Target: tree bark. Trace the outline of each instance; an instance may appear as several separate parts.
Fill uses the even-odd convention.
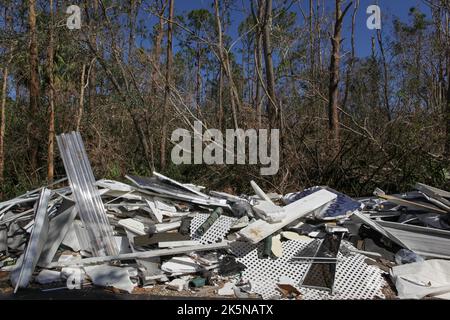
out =
[[[445,15],[444,19],[446,27],[445,30],[445,38],[446,48],[445,53],[446,59],[447,86],[446,101],[445,113],[446,123],[446,134],[445,155],[450,167],[450,23],[449,19],[450,13],[450,1],[446,0]]]
[[[76,131],[79,131],[80,129],[83,114],[84,106],[84,98],[85,84],[84,79],[85,81],[86,64],[82,64],[82,70],[80,80],[80,85],[79,102],[77,118],[76,125]]]
[[[166,150],[167,128],[167,115],[169,102],[171,79],[171,72],[173,60],[172,45],[173,22],[174,14],[174,0],[170,0],[169,5],[169,19],[167,31],[166,70],[165,75],[165,88],[163,109],[162,128],[162,132],[160,148],[160,164],[161,170],[164,170],[166,166]]]
[[[4,151],[5,141],[6,117],[6,108],[7,92],[7,88],[9,72],[9,66],[12,60],[13,45],[10,45],[9,52],[5,53],[9,56],[5,63],[2,71],[3,75],[2,80],[0,107],[0,198],[3,198],[4,173],[4,169],[5,155]],[[7,30],[7,24],[9,21],[9,29],[12,30],[13,23],[11,17],[8,17],[8,7],[5,11],[5,15],[4,19],[5,23],[5,30]]]
[[[315,81],[315,62],[314,64],[315,58],[315,47],[314,42],[315,44],[313,27],[314,21],[314,11],[313,0],[309,0],[309,37],[310,45],[309,43],[310,51],[310,63],[311,81]]]
[[[219,78],[218,98],[218,127],[222,130],[226,129],[225,128],[224,118],[223,101],[223,69],[221,64],[220,63]]]
[[[88,97],[89,99],[87,109],[88,113],[92,112],[95,108],[96,98],[96,81],[97,77],[96,68],[96,59],[94,59],[90,68],[88,84]],[[90,41],[96,45],[97,39],[97,32],[96,34],[97,23],[96,25],[97,20],[98,4],[97,0],[92,0],[93,12],[93,17],[90,21]]]
[[[330,75],[329,90],[329,100],[328,107],[329,129],[336,147],[339,143],[340,134],[339,130],[339,114],[338,110],[339,98],[340,65],[340,55],[341,35],[343,19],[347,10],[350,8],[351,1],[347,6],[343,13],[341,6],[342,2],[341,0],[335,0],[335,21],[333,37],[331,38],[332,50],[329,71]]]
[[[196,65],[197,68],[196,73],[196,106],[197,116],[201,115],[200,114],[201,91],[202,84],[201,83],[201,56],[200,51],[199,44],[197,41]]]
[[[214,0],[215,16],[216,25],[218,36],[218,55],[224,71],[228,79],[228,85],[231,103],[233,122],[235,129],[238,129],[238,118],[237,113],[238,109],[241,109],[240,101],[238,92],[234,82],[233,77],[231,65],[229,59],[228,53],[224,50],[222,30],[222,27],[219,10],[219,4],[218,0]]]
[[[255,91],[255,106],[257,117],[257,123],[258,129],[262,129],[262,112],[261,83],[259,73],[262,72],[262,30],[264,15],[264,8],[262,4],[258,4],[258,11],[256,15],[253,9],[253,4],[252,7],[252,11],[254,19],[257,24],[254,46],[255,75],[255,82],[256,86]]]
[[[265,64],[266,78],[266,82],[268,97],[268,111],[270,127],[272,128],[276,127],[277,121],[279,117],[278,102],[275,93],[275,79],[274,75],[272,55],[271,38],[271,34],[270,34],[272,22],[272,0],[261,1],[261,4],[265,3],[264,11],[263,30],[263,48]]]
[[[160,67],[161,51],[161,47],[162,41],[164,34],[164,12],[167,4],[167,0],[165,4],[161,4],[161,8],[159,8],[159,14],[158,31],[155,38],[154,42],[153,59],[151,77],[151,92],[152,98],[153,100],[156,96],[159,78]]]
[[[391,114],[389,100],[388,75],[388,71],[386,58],[383,43],[382,35],[380,30],[377,30],[377,38],[381,53],[383,68],[383,91],[384,103],[386,111],[388,121],[391,121]]]
[[[352,15],[351,36],[351,56],[347,67],[345,85],[345,91],[343,100],[342,104],[342,108],[345,109],[347,102],[349,94],[349,90],[351,83],[351,76],[353,71],[353,67],[355,59],[355,29],[356,17],[357,11],[359,7],[359,0],[356,0]]]
[[[54,101],[55,97],[54,78],[53,71],[54,49],[54,11],[53,0],[50,0],[50,20],[49,39],[47,57],[48,61],[47,68],[48,79],[49,83],[48,94],[49,103],[48,110],[48,131],[47,154],[47,181],[49,184],[53,182],[54,176],[54,150],[55,128],[55,110]]]
[[[39,144],[38,131],[35,121],[39,108],[39,93],[38,58],[37,36],[36,25],[36,0],[29,0],[29,29],[30,39],[29,54],[30,76],[29,92],[30,96],[30,106],[29,110],[30,114],[30,120],[28,128],[28,138],[30,153],[30,165],[32,174],[35,175],[37,169]]]
[[[3,196],[4,172],[4,141],[5,135],[6,113],[6,103],[8,75],[8,65],[5,65],[3,71],[3,77],[1,97],[0,121],[0,186],[1,190],[0,192],[0,196]]]

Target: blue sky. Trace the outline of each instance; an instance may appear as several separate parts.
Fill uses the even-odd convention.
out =
[[[366,9],[369,5],[376,4],[380,6],[382,14],[382,29],[383,33],[390,34],[392,23],[394,17],[398,18],[402,21],[408,21],[408,15],[410,7],[415,7],[429,16],[429,8],[424,4],[422,0],[360,0],[360,7],[357,13],[355,35],[356,51],[356,55],[361,57],[370,55],[371,51],[371,36],[375,35],[375,31],[368,30],[366,26],[366,21],[369,15],[366,14]],[[238,36],[237,27],[242,20],[249,12],[249,0],[241,0],[236,2],[231,18],[232,24],[227,33],[235,40]],[[212,10],[212,0],[175,0],[175,13],[180,14],[195,9],[203,8]],[[343,37],[347,39],[347,44],[344,39],[344,46],[347,46],[350,38],[351,23],[351,12],[349,12],[344,24]],[[296,11],[300,20],[301,16],[299,6],[301,6],[304,12],[308,12],[309,0],[298,0],[291,8],[292,11]],[[334,9],[334,0],[325,0],[328,9],[331,13]],[[278,2],[274,0],[274,6]]]

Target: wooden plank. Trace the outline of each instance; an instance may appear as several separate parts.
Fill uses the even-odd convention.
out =
[[[281,229],[287,225],[298,219],[306,216],[315,210],[325,205],[331,201],[337,198],[337,195],[326,190],[322,189],[283,207],[284,211],[286,212],[286,216],[282,221],[274,223],[269,223],[263,220],[258,220],[252,223],[238,233],[253,243],[257,243],[259,242],[268,236]]]
[[[382,199],[387,200],[393,203],[398,205],[416,209],[419,210],[424,210],[429,212],[433,212],[442,214],[446,214],[447,212],[446,211],[432,205],[428,205],[414,202],[390,195],[385,194],[382,190],[377,188],[373,194]]]

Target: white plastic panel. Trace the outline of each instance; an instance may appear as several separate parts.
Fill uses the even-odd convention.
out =
[[[192,239],[197,240],[202,244],[214,243],[224,239],[228,233],[231,227],[238,219],[222,215],[221,215],[206,232],[203,236],[199,238],[194,234],[198,227],[200,227],[206,220],[209,216],[209,214],[202,214],[198,213],[200,214],[195,215],[191,222],[191,226],[190,230]]]
[[[249,280],[252,285],[252,290],[256,293],[261,295],[263,299],[280,298],[281,296],[279,292],[276,288],[276,284],[281,276],[287,277],[293,280],[297,284],[296,287],[302,294],[302,299],[309,300],[321,299],[324,300],[340,300],[353,299],[360,300],[373,299],[376,297],[385,298],[381,290],[386,284],[385,280],[382,276],[383,272],[375,266],[367,265],[364,261],[366,257],[358,254],[354,254],[343,256],[340,252],[337,259],[341,259],[337,266],[334,289],[334,294],[332,295],[327,291],[300,287],[301,282],[309,267],[309,264],[303,264],[292,261],[291,257],[296,255],[307,246],[310,241],[299,241],[291,240],[282,243],[283,247],[283,256],[277,259],[261,259],[259,255],[263,248],[263,244],[253,245],[247,242],[236,242],[232,244],[232,251],[238,256],[237,260],[248,267],[242,274],[244,280]],[[352,247],[348,242],[343,241],[341,245],[345,246]]]

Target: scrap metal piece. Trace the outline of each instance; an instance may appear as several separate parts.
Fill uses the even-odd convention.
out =
[[[51,262],[63,240],[68,232],[70,227],[74,220],[77,214],[75,207],[73,202],[66,199],[65,198],[57,211],[57,216],[51,219],[49,223],[48,237],[45,245],[42,251],[42,253],[38,262],[38,266],[43,267],[47,265]]]
[[[366,225],[377,231],[385,237],[389,239],[393,242],[407,249],[410,249],[406,244],[393,234],[381,226],[380,223],[382,221],[376,221],[371,219],[366,215],[362,213],[358,212],[355,212],[353,216],[354,217],[355,217],[361,221]]]
[[[39,199],[36,205],[35,214],[35,219],[29,242],[24,254],[20,258],[10,276],[11,282],[14,288],[14,293],[16,293],[19,287],[26,288],[31,280],[32,274],[37,264],[48,237],[49,221],[47,211],[48,204],[52,194],[51,190],[44,188],[42,188]]]
[[[168,182],[177,186],[188,191],[197,195],[204,198],[209,198],[209,196],[186,185],[180,183],[155,171],[153,171],[153,175],[157,177],[159,179],[163,181],[168,181]]]
[[[176,185],[166,183],[154,177],[149,178],[129,175],[126,175],[125,177],[139,187],[140,192],[151,195],[161,197],[166,197],[183,201],[197,204],[213,206],[217,206],[229,208],[226,200],[210,197],[206,198],[193,193],[187,191],[184,187],[180,187]]]
[[[97,186],[81,136],[79,132],[73,132],[69,134],[62,134],[56,137],[57,141],[69,181],[76,203],[77,210],[84,225],[87,231],[85,234],[89,238],[85,240],[89,245],[92,253],[97,256],[116,255],[119,251],[113,237],[113,230],[108,220],[104,206],[99,194]]]
[[[416,183],[415,188],[415,189],[419,191],[426,196],[429,201],[443,209],[448,212],[450,212],[450,201],[443,196],[444,195],[448,195],[446,196],[450,197],[450,193],[421,183]]]
[[[108,256],[96,257],[81,259],[74,259],[69,261],[55,262],[48,265],[48,268],[61,267],[79,265],[84,265],[104,263],[106,262],[135,259],[141,259],[164,256],[182,254],[191,252],[202,251],[206,251],[222,249],[228,248],[229,244],[227,241],[223,241],[223,242],[211,244],[176,248],[170,249],[162,249],[129,253],[112,256]]]
[[[450,257],[450,231],[443,230],[432,228],[411,225],[384,221],[378,221],[379,225],[402,242],[404,243],[406,248],[422,256],[449,259]]]

